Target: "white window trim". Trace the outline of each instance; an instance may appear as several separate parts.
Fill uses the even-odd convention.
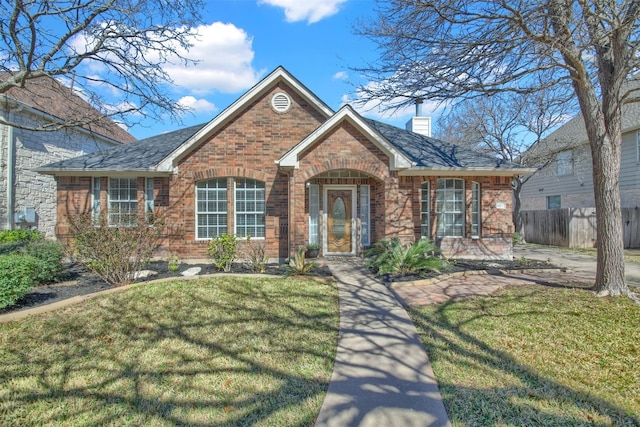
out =
[[[371,229],[370,225],[371,220],[370,209],[370,202],[371,198],[370,193],[370,185],[360,185],[360,208],[361,232],[360,230],[361,238],[361,246],[366,247],[371,246],[371,234],[370,236]]]
[[[440,178],[436,181],[438,182],[441,180],[447,181],[451,180],[456,181],[462,181],[462,189],[458,190],[454,188],[454,191],[462,191],[462,205],[463,207],[461,212],[456,211],[452,212],[446,211],[439,212],[436,207],[436,216],[437,220],[436,229],[436,238],[465,238],[466,222],[466,212],[465,205],[466,207],[465,194],[465,183],[464,179],[458,178]],[[446,213],[462,214],[462,222],[461,226],[462,234],[461,236],[455,235],[438,235],[440,226],[440,221],[439,214],[443,214]],[[436,184],[436,204],[437,206],[437,201],[438,195],[441,191],[445,191],[447,189],[440,190]]]
[[[636,132],[638,133],[637,134],[636,148],[637,154],[636,160],[639,164],[640,162],[640,130]]]
[[[430,213],[431,209],[430,181],[423,181],[420,186],[420,229],[421,239],[431,239],[431,217]],[[424,235],[423,230],[423,215],[426,215],[427,222],[426,226],[427,230],[427,235]],[[425,186],[426,184],[426,191],[427,195],[426,200],[424,198]],[[424,209],[424,203],[427,202],[427,209],[425,213]]]
[[[319,227],[320,198],[319,191],[319,184],[309,184],[309,233],[308,240],[309,244],[320,244]]]
[[[96,225],[100,224],[101,204],[100,194],[101,190],[101,177],[92,177],[91,204],[91,216],[92,222]]]
[[[155,191],[154,178],[152,177],[146,177],[145,180],[145,190],[144,194],[145,198],[145,217],[148,221],[149,214],[153,215],[155,212],[155,206],[154,189]]]
[[[223,214],[227,216],[227,220],[226,231],[228,234],[228,197],[226,197],[228,193],[228,180],[223,177],[219,178],[213,178],[200,181],[196,182],[195,187],[195,198],[194,196],[195,204],[194,202],[195,217],[194,228],[195,226],[194,235],[196,241],[208,241],[213,239],[210,237],[199,237],[198,229],[198,215],[201,214],[205,215],[210,214],[213,212],[198,212],[198,183],[213,180],[221,180],[225,181],[225,210],[222,212],[216,212],[213,214]]]
[[[473,181],[471,183],[472,196],[471,209],[471,238],[476,239],[480,239],[482,232],[482,208],[481,203],[482,197],[481,186],[479,182]],[[475,202],[477,210],[475,212],[473,208]],[[477,229],[478,232],[474,233],[474,225]],[[476,223],[475,218],[477,215],[477,225]]]
[[[238,215],[239,213],[237,205],[238,199],[237,195],[238,193],[238,185],[237,187],[238,180],[247,180],[257,182],[264,184],[264,200],[263,198],[264,206],[264,211],[246,211],[242,213],[247,214],[262,214],[264,218],[264,237],[259,237],[251,236],[249,240],[265,240],[266,238],[266,182],[250,178],[238,177],[234,179],[234,194],[233,198],[234,208],[234,234],[237,238],[246,240],[246,236],[239,236],[237,231],[238,223]]]
[[[139,219],[137,218],[138,206],[138,177],[108,177],[108,192],[107,213],[108,225],[112,227],[135,227],[137,224],[113,224],[111,220],[111,206],[112,202],[124,203],[132,203],[132,201],[135,201],[136,207],[136,223]],[[118,199],[114,201],[112,198],[111,191],[112,180],[117,180],[119,181],[124,180],[133,181],[135,185],[135,199]]]

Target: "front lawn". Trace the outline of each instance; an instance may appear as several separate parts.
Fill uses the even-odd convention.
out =
[[[490,297],[481,297],[412,309],[410,314],[427,348],[449,414],[454,426],[510,426],[533,425],[538,426],[595,425],[640,426],[640,307],[626,298],[597,298],[585,290],[531,286],[506,289]]]
[[[3,425],[230,425],[310,425],[320,409],[332,372],[338,332],[338,303],[336,285],[303,278],[224,278],[150,284],[100,298],[59,311],[0,326],[0,417]]]

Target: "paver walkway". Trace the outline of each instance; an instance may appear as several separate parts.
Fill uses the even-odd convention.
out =
[[[385,426],[446,426],[450,425],[428,357],[415,328],[406,312],[387,287],[373,278],[363,266],[352,263],[336,262],[328,264],[338,283],[340,306],[340,330],[337,353],[333,373],[327,394],[316,422],[315,427],[334,426]]]

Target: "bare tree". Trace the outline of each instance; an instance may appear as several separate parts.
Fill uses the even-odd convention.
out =
[[[130,124],[144,116],[160,119],[164,114],[176,119],[184,109],[170,95],[168,89],[171,79],[162,67],[170,63],[192,63],[183,53],[191,46],[194,35],[193,27],[199,23],[204,5],[202,0],[179,1],[162,0],[7,0],[0,2],[0,93],[9,95],[17,88],[28,91],[30,81],[42,82],[45,77],[65,80],[79,94],[102,113],[119,121]],[[101,119],[96,115],[83,117],[79,114],[69,114],[61,121],[45,125],[34,130],[55,130],[65,127],[90,124]]]
[[[575,107],[571,101],[563,98],[555,91],[548,89],[529,95],[506,93],[498,93],[492,96],[481,97],[464,100],[452,106],[450,110],[440,117],[436,131],[439,138],[486,153],[504,160],[524,166],[542,169],[555,159],[555,152],[548,151],[528,157],[527,149],[539,143],[545,135],[564,120]],[[521,203],[520,194],[523,186],[534,174],[515,176],[512,182],[514,200],[513,219],[516,230],[524,240],[520,213]]]
[[[377,17],[371,24],[362,26],[361,33],[378,43],[381,54],[380,61],[358,70],[375,83],[360,88],[369,99],[392,101],[398,97],[406,97],[399,104],[410,104],[413,97],[440,100],[469,98],[502,92],[529,94],[548,88],[572,90],[584,118],[592,155],[598,234],[598,252],[595,288],[599,295],[632,295],[625,280],[619,182],[621,147],[621,111],[623,103],[636,97],[628,91],[625,82],[638,68],[640,0],[545,1],[515,0],[481,1],[438,0],[390,0],[380,3]]]

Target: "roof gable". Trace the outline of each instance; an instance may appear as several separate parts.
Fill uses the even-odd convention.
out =
[[[412,162],[387,140],[381,135],[364,119],[347,104],[303,140],[286,153],[276,162],[280,167],[291,168],[299,168],[299,156],[308,148],[325,135],[340,124],[343,120],[347,120],[354,126],[375,145],[389,157],[390,161],[390,169],[395,170],[408,168],[412,166]]]
[[[249,105],[258,98],[270,90],[280,82],[284,82],[302,97],[308,101],[320,114],[326,118],[330,117],[334,114],[333,110],[329,107],[307,88],[288,72],[284,67],[280,66],[253,87],[217,116],[195,133],[192,137],[185,141],[158,164],[157,171],[172,171],[179,161],[186,156],[204,142],[212,135],[231,121]]]

